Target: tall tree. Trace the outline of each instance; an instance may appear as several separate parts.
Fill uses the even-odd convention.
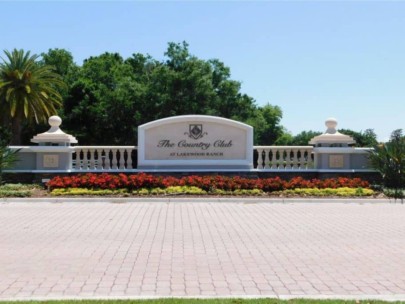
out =
[[[202,60],[190,54],[187,43],[183,42],[179,44],[169,43],[168,49],[165,53],[166,59],[160,62],[147,55],[135,54],[125,60],[118,54],[107,53],[86,59],[82,67],[75,73],[76,79],[69,81],[69,90],[64,102],[64,129],[76,136],[82,144],[136,144],[137,126],[157,119],[176,115],[199,114],[220,116],[246,122],[254,121],[254,117],[259,116],[263,124],[257,124],[263,132],[257,134],[271,133],[273,137],[278,137],[281,111],[278,107],[257,107],[253,98],[245,94],[240,93],[241,84],[237,81],[230,79],[230,69],[217,59],[209,60]]]
[[[55,49],[49,49],[47,53],[41,53],[42,60],[39,62],[42,64],[52,66],[55,68],[55,72],[64,77],[73,69],[77,66],[75,65],[72,54],[68,51],[63,49],[59,49],[57,48]]]
[[[4,51],[6,57],[0,65],[0,107],[2,114],[1,124],[5,126],[11,125],[12,139],[11,144],[17,145],[21,144],[21,135],[23,123],[26,121],[29,123],[34,122],[38,123],[46,121],[50,116],[57,113],[56,109],[62,105],[62,99],[59,90],[65,86],[60,75],[54,72],[53,68],[47,65],[40,65],[37,61],[39,55],[30,55],[29,51],[20,50],[14,49],[12,52]]]
[[[77,79],[80,67],[75,64],[72,54],[68,51],[64,49],[49,49],[47,52],[41,53],[41,59],[37,62],[41,65],[45,65],[52,66],[55,72],[61,76],[63,80],[66,84],[65,88],[61,88],[58,90],[62,97],[63,102],[67,99],[68,95],[68,90],[71,84],[73,84]],[[22,144],[30,144],[30,140],[34,134],[37,134],[42,132],[48,128],[48,124],[46,121],[45,123],[33,124],[23,124],[22,136],[21,137]],[[65,121],[64,108],[65,107],[61,107],[57,109],[58,111],[58,115]],[[65,128],[65,122],[63,124]]]
[[[280,125],[280,121],[282,117],[282,111],[280,107],[267,104],[262,107],[258,107],[256,110],[251,113],[250,117],[245,120],[246,122],[254,127],[254,143],[262,145],[272,145],[276,142],[278,138],[282,136],[284,132],[284,128]]]
[[[64,128],[78,138],[79,142],[86,144],[109,144],[113,145],[126,144],[136,144],[135,132],[136,128],[141,123],[142,114],[148,115],[143,103],[142,93],[144,90],[144,86],[133,72],[131,65],[126,63],[120,55],[115,53],[104,53],[103,55],[87,58],[77,74],[77,79],[70,86],[64,105]]]

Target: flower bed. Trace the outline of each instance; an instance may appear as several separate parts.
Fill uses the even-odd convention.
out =
[[[62,177],[55,177],[50,180],[47,185],[50,190],[70,188],[80,188],[105,190],[126,189],[128,193],[132,193],[137,190],[144,189],[166,189],[170,187],[196,187],[204,191],[212,193],[218,190],[228,191],[245,190],[260,190],[267,193],[279,191],[303,188],[325,189],[328,188],[335,189],[344,187],[351,188],[369,188],[369,182],[356,178],[342,178],[320,180],[318,179],[307,180],[301,177],[296,177],[290,180],[283,180],[279,177],[271,178],[259,178],[255,179],[239,177],[240,176],[231,177],[215,175],[216,176],[189,176],[178,178],[170,176],[167,177],[157,176],[142,173],[130,175],[120,174],[115,175],[106,173],[98,174],[89,173],[87,174]]]
[[[52,190],[51,195],[54,196],[121,196],[125,197],[132,196],[162,196],[185,195],[202,196],[206,195],[225,196],[266,196],[271,195],[281,197],[353,197],[372,196],[376,194],[372,189],[339,187],[340,188],[325,188],[321,189],[315,188],[298,188],[272,192],[269,194],[260,189],[254,189],[250,190],[244,189],[237,189],[232,191],[228,190],[214,189],[208,192],[200,188],[193,186],[172,186],[174,187],[162,188],[143,188],[130,192],[126,189],[117,189],[113,190],[107,189],[68,188],[60,188]]]

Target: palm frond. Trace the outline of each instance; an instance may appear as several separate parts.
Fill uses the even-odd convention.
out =
[[[33,55],[28,51],[14,49],[11,51],[4,51],[6,60],[2,57],[3,61],[0,65],[0,96],[4,96],[9,106],[1,105],[3,110],[8,109],[11,117],[16,117],[18,112],[19,117],[23,116],[30,120],[33,119],[38,122],[47,120],[50,115],[56,114],[56,109],[62,105],[62,97],[59,90],[66,88],[66,86],[62,79],[62,77],[54,72],[54,68],[46,65],[40,65],[37,63],[38,55]]]

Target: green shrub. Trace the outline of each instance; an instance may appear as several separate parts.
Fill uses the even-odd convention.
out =
[[[150,194],[150,190],[146,188],[140,188],[142,189],[132,191],[132,194],[137,195],[148,195]]]
[[[3,180],[3,170],[12,168],[14,164],[18,161],[18,157],[17,154],[20,149],[16,150],[11,150],[8,146],[11,137],[10,136],[10,132],[6,129],[2,127],[0,127],[0,185],[2,184]]]
[[[243,189],[229,190],[215,189],[211,192],[207,193],[208,192],[198,187],[190,186],[171,186],[173,187],[161,188],[155,188],[151,189],[143,188],[135,190],[130,193],[125,189],[118,189],[114,190],[104,189],[69,188],[63,189],[55,189],[51,191],[51,195],[56,196],[69,196],[82,195],[99,196],[118,195],[129,196],[130,194],[143,196],[146,195],[174,195],[178,194],[193,195],[203,195],[207,194],[220,195],[245,196],[262,196],[266,194],[262,189]],[[370,189],[341,187],[343,188],[326,188],[322,189],[314,188],[303,188],[289,189],[273,193],[277,194],[308,196],[340,196],[344,197],[363,196],[372,196],[375,192]]]
[[[393,189],[385,188],[383,191],[383,192],[387,197],[398,198],[403,199],[405,196],[405,189]]]
[[[27,190],[31,190],[35,189],[40,188],[40,186],[35,184],[24,184],[18,183],[16,184],[5,184],[0,186],[0,190],[9,190],[16,191]]]
[[[167,194],[183,194],[198,195],[207,194],[207,191],[204,190],[200,188],[193,186],[170,186],[172,187],[167,187],[166,190]]]
[[[32,190],[33,190],[39,187],[38,185],[15,184],[3,184],[5,185],[0,185],[0,197],[28,197],[32,195]]]
[[[303,188],[291,189],[278,192],[280,194],[292,195],[309,196],[339,196],[343,197],[360,196],[370,196],[374,194],[374,191],[370,189],[358,188],[351,188],[343,187],[341,188],[327,188],[323,189],[311,188]]]
[[[0,190],[0,197],[30,197],[31,195],[31,191],[29,190]]]
[[[80,188],[67,188],[65,189],[55,189],[51,191],[51,195],[56,196],[68,196],[85,195],[100,196],[117,195],[121,195],[129,193],[124,189],[115,190],[101,189],[96,190],[92,189]]]
[[[114,190],[104,189],[71,188],[55,189],[51,191],[51,195],[56,196],[64,196],[87,195],[94,196],[117,195],[128,195],[130,194],[143,196],[148,195],[174,195],[178,194],[193,195],[206,195],[207,191],[197,187],[191,186],[172,186],[164,189],[162,188],[155,188],[151,189],[143,188],[128,193],[126,189],[118,189]],[[259,189],[245,190],[247,189],[239,189],[232,191],[227,191],[219,189],[216,189],[208,194],[221,195],[241,195],[258,196],[266,194],[263,190]]]
[[[405,136],[402,135],[402,130],[400,129],[392,132],[390,140],[386,143],[377,146],[374,150],[370,152],[369,158],[372,166],[379,171],[382,177],[385,187],[389,188],[394,190],[393,196],[397,198],[403,198],[404,196],[402,189],[405,189]]]
[[[165,195],[166,193],[165,189],[159,188],[154,188],[150,190],[150,194],[153,195]]]
[[[265,195],[265,192],[263,190],[259,189],[239,189],[233,190],[213,189],[214,190],[209,193],[215,195],[220,195],[239,196],[245,195],[248,196],[260,196]]]
[[[264,194],[263,190],[259,189],[237,189],[233,191],[232,190],[232,195],[240,196],[241,195],[255,196],[259,196],[264,195]]]
[[[209,193],[216,195],[231,195],[232,191],[229,191],[221,189],[211,189],[213,190]]]

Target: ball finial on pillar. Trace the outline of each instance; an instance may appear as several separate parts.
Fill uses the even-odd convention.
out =
[[[67,134],[60,129],[60,125],[62,124],[62,120],[59,116],[56,115],[49,117],[48,122],[51,128],[46,132],[38,134],[31,139],[31,142],[37,143],[41,145],[47,144],[68,145],[78,143],[77,139],[71,135]]]
[[[48,122],[51,127],[59,127],[61,125],[62,121],[62,119],[58,116],[54,115],[54,116],[49,117]]]
[[[327,129],[326,133],[332,134],[336,133],[336,127],[338,123],[336,119],[331,117],[332,118],[328,118],[325,122],[325,126],[326,124]]]

